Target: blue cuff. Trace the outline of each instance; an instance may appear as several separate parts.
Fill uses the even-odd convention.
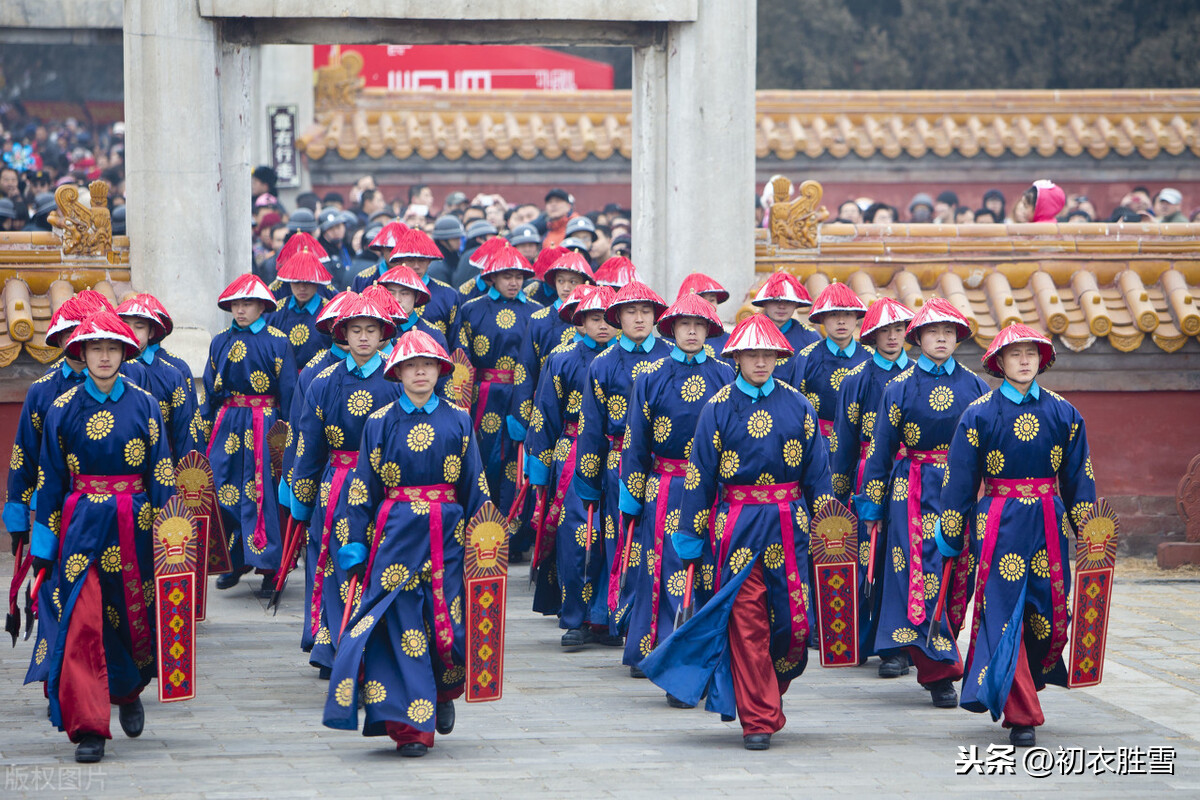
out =
[[[287,480],[281,479],[278,487],[277,500],[279,505],[286,509],[290,509],[295,499]]]
[[[858,517],[860,521],[877,521],[882,519],[882,505],[872,502],[863,494],[861,495],[854,495],[853,498]]]
[[[56,559],[58,552],[58,537],[44,524],[35,521],[32,528],[30,554],[35,557],[50,560]]]
[[[631,517],[637,517],[642,514],[643,504],[637,501],[628,490],[622,481],[620,485],[619,510],[624,514]]]
[[[939,551],[944,558],[954,558],[962,554],[964,548],[955,549],[951,544],[947,542],[943,535],[940,520],[935,521],[935,529],[934,534],[935,542]]]
[[[5,528],[10,532],[26,532],[30,530],[30,508],[22,503],[6,502],[3,509],[2,518]]]
[[[311,518],[313,511],[313,506],[302,503],[293,497],[289,506],[291,515],[294,520],[302,522],[308,522]]]
[[[526,455],[525,463],[525,470],[531,484],[538,486],[546,486],[549,481],[549,468],[538,458]]]
[[[526,439],[527,432],[526,428],[512,415],[507,415],[506,421],[509,438],[514,441],[518,442],[522,442]]]
[[[589,504],[594,504],[598,502],[601,494],[600,490],[592,486],[577,473],[573,478],[571,484],[579,498]]]
[[[337,555],[338,563],[339,567],[345,572],[356,565],[365,562],[367,555],[367,549],[364,544],[356,542],[349,542],[339,548]]]
[[[700,558],[703,552],[703,540],[684,531],[678,530],[671,533],[672,541],[676,553],[681,560],[687,560]]]

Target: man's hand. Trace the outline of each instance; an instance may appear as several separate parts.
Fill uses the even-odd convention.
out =
[[[46,559],[34,556],[32,564],[33,573],[35,577],[45,570],[48,576],[53,570],[55,563],[55,559]]]
[[[21,544],[28,544],[30,533],[27,531],[11,531],[10,534],[12,539],[11,546],[12,555],[16,555],[18,548]]]

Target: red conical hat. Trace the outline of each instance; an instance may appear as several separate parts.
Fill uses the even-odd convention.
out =
[[[92,312],[80,323],[66,343],[64,349],[68,356],[78,361],[84,361],[82,352],[84,341],[114,340],[124,345],[124,361],[137,355],[140,349],[136,336],[128,325],[113,311],[104,310]]]
[[[55,347],[61,347],[65,344],[65,340],[88,315],[97,309],[91,308],[87,303],[76,295],[65,300],[53,314],[50,320],[45,336],[45,340],[48,345]]]
[[[400,234],[408,230],[408,226],[398,221],[391,221],[385,225],[369,244],[367,249],[381,253],[390,253],[394,251],[399,241]]]
[[[606,319],[613,327],[620,327],[617,315],[621,306],[642,303],[652,304],[655,320],[658,319],[667,307],[665,301],[646,284],[635,280],[626,284],[618,291],[606,310]]]
[[[398,323],[407,321],[408,315],[400,304],[390,293],[386,288],[377,283],[367,287],[361,292],[361,296],[369,301],[382,311],[387,313]]]
[[[562,256],[572,252],[566,248],[556,246],[543,249],[539,253],[533,265],[535,276],[538,280],[542,280],[549,267]]]
[[[145,295],[136,294],[128,298],[117,307],[116,312],[120,317],[136,317],[144,319],[150,323],[151,329],[148,342],[153,343],[162,339],[167,334],[161,318],[156,309],[144,300]]]
[[[319,310],[314,326],[317,331],[330,336],[334,324],[335,324],[342,305],[349,299],[358,296],[354,291],[344,290],[336,295]]]
[[[956,327],[957,335],[957,341],[961,342],[971,335],[969,322],[956,307],[947,300],[939,297],[931,297],[915,315],[909,323],[905,336],[906,341],[914,345],[918,345],[918,329],[927,325],[939,323],[950,323]]]
[[[496,236],[482,243],[472,254],[468,260],[469,264],[483,270],[486,263],[492,254],[505,249],[511,246],[507,240],[500,236]]]
[[[761,307],[767,300],[776,300],[796,303],[802,306],[809,306],[813,305],[811,298],[804,286],[794,275],[785,271],[777,271],[771,275],[757,293],[751,303]]]
[[[173,329],[173,322],[165,307],[154,295],[147,293],[139,293],[137,296],[147,305],[151,307],[158,315],[163,325],[165,331],[164,336],[169,336]]]
[[[828,285],[819,295],[809,312],[809,321],[818,322],[826,313],[842,311],[855,313],[860,318],[865,316],[867,309],[861,300],[847,284],[835,282]]]
[[[449,356],[439,343],[424,331],[414,328],[400,336],[385,366],[385,374],[390,380],[399,381],[399,366],[405,361],[420,357],[432,358],[440,362],[440,375],[446,375],[453,371],[453,363]]]
[[[724,327],[712,306],[709,302],[701,298],[697,292],[685,292],[681,291],[679,297],[658,319],[657,328],[661,335],[669,337],[673,337],[673,326],[675,321],[683,317],[696,317],[705,320],[708,324],[708,337],[724,332]]]
[[[383,341],[390,339],[395,335],[396,325],[389,310],[382,309],[365,294],[350,298],[341,304],[341,309],[332,330],[332,335],[335,341],[346,342],[346,327],[351,320],[358,318],[368,318],[379,322],[382,328]],[[392,299],[389,294],[387,298]]]
[[[565,249],[564,254],[543,271],[542,279],[548,283],[552,283],[555,279],[555,274],[560,271],[571,272],[582,276],[587,283],[595,283],[595,277],[589,263],[585,257],[578,253]],[[535,277],[537,271],[535,266]]]
[[[328,254],[323,247],[311,234],[304,232],[297,232],[288,238],[276,257],[276,265],[277,269],[283,265],[293,255],[300,252],[308,252],[320,259],[328,258]]]
[[[595,272],[596,283],[605,285],[618,289],[633,281],[644,282],[638,272],[634,264],[627,258],[620,256],[615,256],[606,260]]]
[[[597,310],[606,311],[617,295],[611,287],[605,286],[590,287],[573,311],[571,320],[574,325],[581,325],[586,314]]]
[[[1056,356],[1055,350],[1050,339],[1039,332],[1021,323],[1012,323],[996,336],[982,358],[983,367],[989,374],[1002,379],[1004,374],[998,362],[1000,353],[1006,346],[1021,342],[1033,342],[1037,344],[1040,356],[1038,374],[1042,373],[1054,363]]]
[[[236,278],[222,291],[218,299],[217,304],[222,310],[229,311],[234,300],[259,300],[264,303],[265,311],[275,311],[278,307],[278,302],[264,282],[257,276],[252,273],[247,273]]]
[[[914,318],[914,313],[905,305],[891,298],[885,297],[880,297],[870,305],[863,319],[860,334],[860,341],[867,343],[873,338],[875,333],[880,329],[896,323],[906,322]]]
[[[501,239],[505,246],[497,249],[486,258],[482,266],[480,275],[484,277],[506,271],[515,270],[531,276],[535,273],[530,264],[518,250]]]
[[[794,352],[793,348],[774,323],[763,314],[756,313],[745,318],[736,325],[722,351],[722,355],[729,355],[738,351],[761,350],[775,351],[779,357],[790,357]]]
[[[430,291],[412,269],[403,265],[398,265],[391,268],[376,280],[378,285],[392,284],[404,287],[414,292],[416,296],[414,303],[414,308],[424,305],[430,301],[431,297]]]
[[[111,301],[102,293],[93,289],[85,289],[78,292],[75,297],[84,304],[84,307],[94,311],[105,310],[116,310]]]
[[[331,285],[332,277],[318,258],[311,250],[306,249],[294,253],[284,262],[277,261],[277,278],[283,282],[306,282],[321,285]]]
[[[561,320],[568,323],[573,323],[574,313],[580,302],[586,298],[595,287],[590,284],[585,283],[577,286],[572,290],[567,299],[560,304],[559,309],[559,315]]]
[[[717,281],[704,273],[694,272],[685,277],[677,295],[677,299],[688,293],[702,294],[707,293],[716,293],[718,296],[717,301],[719,305],[729,299],[729,292]]]
[[[388,263],[391,264],[404,259],[423,259],[436,260],[442,258],[442,253],[433,240],[421,230],[412,228],[398,233],[396,246],[388,256]]]

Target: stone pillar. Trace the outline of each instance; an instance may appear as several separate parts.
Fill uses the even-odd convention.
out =
[[[254,48],[254,82],[257,88],[252,97],[252,158],[254,166],[271,163],[271,144],[269,136],[267,110],[270,105],[293,105],[297,107],[296,124],[298,137],[314,120],[313,65],[312,47],[307,45],[263,45]],[[311,188],[311,179],[302,161],[299,165],[300,188],[280,189],[279,195],[287,208],[293,208],[298,194]]]
[[[212,333],[228,322],[214,303],[231,275],[248,270],[250,259],[248,143],[248,78],[232,90],[222,72],[248,73],[248,55],[221,43],[218,24],[200,18],[195,0],[126,0],[124,7],[124,47],[128,221],[132,280],[137,289],[155,293],[169,310],[176,326],[168,347],[186,359],[196,371],[202,368]]]
[[[753,221],[755,100],[756,4],[730,0],[704,3],[696,22],[667,23],[663,40],[654,46],[635,49],[633,83],[633,140],[634,260],[649,279],[672,299],[686,273],[702,270],[723,282],[737,299],[753,281]]]

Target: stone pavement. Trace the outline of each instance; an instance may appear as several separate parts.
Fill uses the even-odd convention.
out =
[[[1039,746],[1096,749],[1174,747],[1174,775],[1056,774],[1040,780],[1026,775],[1019,756],[1014,774],[955,776],[959,748],[975,746],[983,759],[990,743],[1007,743],[1006,735],[987,716],[933,708],[912,676],[886,682],[875,677],[876,660],[861,668],[825,670],[813,665],[785,697],[786,726],[767,753],[750,753],[741,748],[740,728],[701,710],[673,710],[651,683],[630,679],[617,650],[598,647],[563,653],[555,621],[531,614],[525,580],[514,577],[510,601],[505,696],[498,704],[458,705],[457,730],[421,760],[397,758],[389,740],[323,728],[320,721],[326,686],[302,659],[298,647],[301,610],[294,587],[276,618],[242,585],[228,592],[212,592],[199,650],[201,678],[197,700],[163,706],[148,696],[146,731],[137,741],[124,738],[115,719],[106,759],[95,768],[73,764],[73,746],[45,720],[45,702],[36,686],[20,686],[33,642],[0,643],[0,680],[5,688],[0,713],[0,748],[5,798],[62,796],[211,798],[408,797],[436,792],[439,797],[674,797],[687,795],[772,797],[1008,793],[1015,797],[1060,793],[1133,796],[1200,791],[1200,579],[1140,570],[1118,576],[1104,685],[1095,689],[1066,691],[1052,686],[1041,694],[1048,724],[1039,730]]]

